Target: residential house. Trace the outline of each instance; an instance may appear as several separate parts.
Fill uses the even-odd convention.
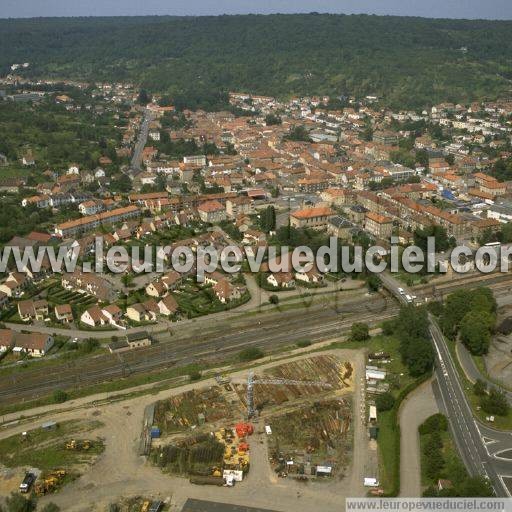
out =
[[[109,318],[104,314],[102,310],[98,305],[94,305],[83,312],[80,318],[80,321],[85,324],[92,327],[104,326],[110,324]]]
[[[323,273],[322,275],[317,269],[313,268],[311,270],[303,272],[295,272],[295,278],[297,281],[301,281],[305,283],[312,284],[319,284],[323,283],[324,279]]]
[[[31,300],[25,300],[18,302],[18,312],[20,319],[24,321],[41,320],[48,316],[48,302],[43,299],[35,301]]]
[[[73,322],[73,315],[72,308],[70,304],[63,304],[55,306],[54,312],[56,320],[63,323],[69,323]]]
[[[14,343],[14,333],[12,330],[8,329],[0,329],[0,353],[4,352],[8,350],[13,347]]]
[[[267,282],[272,286],[278,288],[292,288],[295,286],[295,282],[294,278],[292,274],[288,272],[278,272],[276,273],[272,273],[267,276]]]
[[[163,297],[167,292],[167,288],[164,283],[160,280],[156,280],[148,284],[145,289],[147,295],[151,296],[152,297]]]
[[[164,297],[158,302],[159,313],[165,316],[170,316],[176,313],[178,309],[178,305],[176,301],[172,295],[169,294]]]
[[[241,287],[232,285],[227,279],[221,279],[213,286],[213,290],[218,299],[223,303],[226,303],[235,300],[240,299],[245,290]]]
[[[156,301],[151,299],[141,303],[136,303],[132,305],[127,307],[126,316],[131,320],[139,323],[144,322],[152,321],[156,321],[157,315],[160,311],[159,312],[159,307]]]
[[[123,313],[121,309],[115,304],[110,304],[102,309],[102,312],[108,320],[110,324],[120,327],[122,326],[122,319]]]
[[[13,352],[17,354],[27,354],[33,357],[41,357],[48,353],[48,352],[54,343],[53,337],[49,334],[37,333],[14,333],[14,343]]]
[[[105,209],[103,202],[98,200],[89,200],[83,202],[79,204],[78,209],[82,215],[91,215],[99,213]]]
[[[110,302],[116,298],[116,293],[112,286],[107,280],[102,278],[98,275],[91,273],[83,273],[80,271],[76,270],[72,273],[64,273],[61,279],[61,283],[64,288],[69,289],[92,296],[103,302]]]

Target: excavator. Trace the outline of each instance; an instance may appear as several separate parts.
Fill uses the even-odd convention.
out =
[[[56,469],[50,473],[41,481],[36,483],[34,489],[37,496],[42,496],[55,491],[60,482],[66,475],[66,470]]]

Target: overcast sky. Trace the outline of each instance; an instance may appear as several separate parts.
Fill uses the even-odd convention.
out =
[[[462,18],[512,19],[512,0],[506,0],[143,0],[0,0],[0,17],[78,16],[153,15],[203,15],[261,13],[290,13],[315,11],[319,12],[385,14],[413,16]]]

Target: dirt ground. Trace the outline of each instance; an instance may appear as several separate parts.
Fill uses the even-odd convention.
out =
[[[409,395],[401,405],[399,413],[399,419],[401,430],[401,439],[400,482],[400,496],[405,497],[416,497],[421,496],[421,472],[420,449],[418,428],[428,417],[439,412],[432,386],[432,378],[421,385]]]
[[[25,473],[23,468],[14,468],[14,469],[2,467],[0,470],[0,496],[6,496],[13,492],[17,492],[20,484],[24,477]]]
[[[306,484],[284,479],[278,479],[271,471],[267,458],[265,434],[254,434],[251,439],[251,470],[245,481],[232,488],[194,486],[184,479],[163,474],[158,468],[152,466],[137,453],[142,425],[144,409],[149,404],[189,390],[215,384],[213,379],[159,392],[104,405],[80,404],[81,408],[52,413],[51,419],[60,422],[70,419],[81,418],[96,419],[104,424],[90,434],[105,439],[105,450],[91,469],[58,493],[39,500],[43,504],[52,500],[64,510],[71,512],[102,511],[111,503],[122,497],[141,495],[162,499],[170,503],[172,511],[179,511],[188,497],[261,507],[282,511],[295,511],[299,508],[303,510],[338,511],[345,497],[366,495],[362,483],[370,455],[366,430],[362,422],[363,416],[355,413],[353,430],[354,444],[353,456],[346,478],[315,484]],[[360,376],[364,374],[364,358],[362,352],[354,351],[332,350],[323,353],[333,355],[345,361],[351,361],[355,369],[354,411],[361,411]],[[40,418],[30,423],[14,424],[0,432],[0,439],[37,426],[42,422]],[[296,355],[286,361],[310,357],[305,351],[295,351]],[[272,361],[258,368],[263,369],[282,364],[283,361]],[[246,378],[247,371],[234,373],[233,378]],[[263,430],[263,424],[256,424],[256,432]]]

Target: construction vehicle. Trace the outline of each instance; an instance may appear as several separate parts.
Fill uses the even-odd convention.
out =
[[[61,481],[66,475],[66,471],[61,469],[56,469],[51,472],[41,481],[36,483],[34,489],[37,496],[42,496],[51,492],[54,492]]]
[[[91,447],[92,443],[88,440],[80,441],[76,441],[74,438],[66,443],[65,448],[68,450],[79,450],[88,451]]]
[[[30,490],[36,479],[36,475],[34,473],[28,472],[27,472],[22,482],[19,487],[20,492],[23,493],[28,493]]]
[[[273,378],[275,379],[254,379],[254,372],[250,370],[247,380],[247,412],[248,418],[254,417],[256,412],[254,402],[254,384],[279,385],[306,386],[316,387],[332,388],[332,384],[318,381],[304,381],[285,379]]]
[[[151,503],[150,501],[145,500],[142,505],[141,512],[148,512],[150,507]]]

